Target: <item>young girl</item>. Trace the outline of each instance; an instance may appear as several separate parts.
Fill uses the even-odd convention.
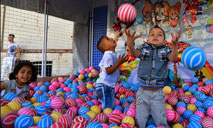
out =
[[[1,82],[0,88],[1,94],[1,98],[9,92],[10,92],[16,93],[17,96],[22,97],[28,99],[29,99],[29,92],[30,88],[29,83],[32,82],[36,81],[37,77],[37,72],[36,68],[32,63],[28,62],[22,62],[18,64],[17,64],[14,69],[13,72],[11,72],[9,76],[9,80],[4,80],[6,81]]]

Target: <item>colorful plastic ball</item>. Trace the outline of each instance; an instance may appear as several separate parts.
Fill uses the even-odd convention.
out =
[[[73,121],[73,124],[80,123],[84,125],[86,125],[87,121],[84,117],[78,116],[76,116]]]
[[[204,128],[212,128],[213,126],[213,119],[210,117],[207,116],[203,118],[201,122],[201,124],[203,127]]]
[[[1,98],[0,101],[0,107],[7,105],[9,102],[7,99]]]
[[[47,108],[43,105],[39,105],[35,107],[36,112],[37,110],[38,115],[41,115],[47,111]]]
[[[12,92],[8,92],[3,98],[9,101],[11,101],[16,97],[18,96],[16,94]]]
[[[61,98],[57,97],[53,99],[52,100],[50,105],[53,109],[57,108],[61,108],[63,105],[63,100]]]
[[[80,115],[86,114],[89,110],[89,108],[85,106],[83,106],[79,108],[78,113]]]
[[[18,116],[18,114],[14,112],[10,112],[12,113],[8,113],[2,118],[1,119],[1,126],[6,127],[4,128],[8,127],[6,128],[10,128],[14,127],[14,123],[16,119]]]
[[[166,109],[167,119],[169,121],[170,121],[174,120],[175,116],[175,111],[170,109]]]
[[[183,115],[183,114],[186,110],[186,108],[182,106],[178,106],[180,107],[176,107],[178,108],[176,109],[179,114],[182,115]]]
[[[183,116],[185,119],[189,119],[193,114],[194,113],[190,110],[186,110],[183,114]]]
[[[172,128],[184,128],[181,124],[177,123],[173,125]]]
[[[15,128],[27,128],[34,125],[34,121],[33,117],[32,117],[28,115],[22,115],[17,118],[16,119],[14,125]]]
[[[168,103],[173,106],[175,106],[177,104],[178,100],[175,96],[170,97],[168,99]]]
[[[136,115],[136,109],[132,107],[130,107],[127,111],[126,115],[129,116],[133,117],[134,119]]]
[[[99,122],[102,123],[106,123],[108,121],[108,117],[104,114],[102,113],[100,113],[96,115],[96,120],[97,118]]]
[[[13,112],[13,110],[8,106],[2,106],[0,109],[1,114],[1,118],[2,118],[7,114]]]
[[[115,124],[120,125],[122,119],[120,115],[118,114],[112,114],[109,118],[109,124]]]
[[[60,122],[65,124],[66,126],[67,127],[71,127],[72,123],[72,122],[71,118],[70,118],[63,116],[59,118],[55,121],[58,122]]]
[[[189,120],[191,121],[189,122],[193,121],[197,121],[198,123],[201,119],[202,118],[198,115],[195,114],[191,116]]]
[[[58,112],[55,112],[50,115],[54,120],[55,121],[62,116],[62,114]]]
[[[90,123],[85,127],[88,128],[102,128],[102,125],[100,123],[96,122],[92,122]]]
[[[206,114],[211,117],[213,118],[213,106],[212,106],[208,108]]]
[[[21,97],[16,97],[11,101],[15,101],[20,103],[21,104],[25,102],[25,99]]]
[[[96,113],[97,114],[101,112],[101,110],[97,105],[93,105],[90,109],[92,111]]]
[[[113,110],[110,108],[105,108],[103,111],[103,113],[107,115],[107,114],[112,112]]]
[[[182,62],[185,67],[189,69],[196,70],[201,68],[205,65],[206,61],[206,57],[205,52],[200,48],[195,46],[191,46],[187,48],[186,48],[182,54],[181,62]]]
[[[33,104],[29,102],[26,102],[22,104],[22,107],[25,107],[34,108]]]
[[[40,116],[33,116],[34,124],[36,126],[38,122],[42,119]]]
[[[176,104],[176,108],[177,107],[181,106],[186,107],[186,104],[184,102],[180,101]]]
[[[51,128],[66,128],[66,125],[63,123],[60,122],[56,122],[49,127]],[[76,128],[78,128],[77,126]]]
[[[131,125],[132,126],[136,125],[135,124],[134,118],[133,118],[130,116],[126,116],[122,119],[122,123],[127,123]]]
[[[17,114],[20,116],[21,115],[28,115],[32,116],[32,117],[37,115],[37,112],[32,108],[24,107],[20,109]]]
[[[166,109],[173,109],[171,105],[169,104],[165,104]]]
[[[169,86],[165,86],[163,89],[164,94],[170,94],[172,90]]]
[[[145,128],[156,128],[155,125],[149,125]]]
[[[40,120],[39,121],[37,124],[38,127],[43,128],[49,128],[54,122],[54,121],[48,118],[43,118]]]
[[[15,101],[12,101],[8,103],[7,106],[9,106],[12,110],[19,111],[17,110],[21,109],[21,104],[20,103]]]
[[[92,119],[96,117],[96,113],[92,111],[89,111],[85,114],[87,115]]]
[[[136,17],[136,9],[135,8],[132,4],[126,3],[124,4],[123,4],[119,7],[118,12],[118,17],[122,22],[126,23],[130,23],[134,21]]]
[[[190,121],[188,125],[188,128],[202,128],[201,124],[199,122],[195,121]]]
[[[189,104],[187,107],[187,109],[193,111],[191,112],[195,112],[197,109],[197,108],[194,104]]]
[[[203,102],[203,106],[206,110],[207,109],[212,106],[213,106],[213,101],[211,100],[206,100]]]

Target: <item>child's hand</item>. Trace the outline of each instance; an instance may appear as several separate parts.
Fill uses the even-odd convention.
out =
[[[120,54],[118,60],[119,65],[123,64],[124,62],[128,61],[128,59],[127,55],[123,54],[122,57]]]
[[[135,35],[136,32],[134,31],[131,35],[130,30],[126,30],[125,28],[125,31],[124,31],[127,36],[127,46],[129,44],[133,44],[135,39],[137,39],[139,37],[143,37],[141,34],[136,36]]]
[[[121,70],[121,72],[120,70],[121,74],[127,77],[129,77],[131,73],[129,70]]]
[[[0,91],[5,89],[6,87],[6,83],[2,82],[1,81],[0,87]]]
[[[177,45],[178,39],[179,41],[181,31],[179,30],[177,34],[178,35],[173,35],[175,34],[171,33],[172,39],[172,43],[176,45]]]

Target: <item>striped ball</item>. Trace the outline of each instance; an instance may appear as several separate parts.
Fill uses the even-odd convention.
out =
[[[59,118],[55,121],[58,122],[60,122],[65,124],[66,126],[67,127],[71,127],[72,123],[72,120],[70,118],[63,116]]]
[[[198,123],[201,119],[202,118],[198,115],[194,114],[190,117],[189,121],[190,119],[190,123],[192,121],[197,121]]]
[[[166,85],[163,89],[164,94],[170,94],[172,90],[171,87],[167,86]]]
[[[112,109],[110,108],[105,108],[103,112],[103,113],[107,115],[107,114],[112,112]]]
[[[91,118],[89,117],[91,116],[89,116],[85,114],[80,116],[84,117],[88,122]]]
[[[178,106],[180,107],[177,107],[176,111],[181,115],[183,115],[183,114],[186,110],[186,108],[182,106]]]
[[[66,128],[66,125],[64,123],[58,122],[54,122],[56,123],[52,124],[50,128]],[[76,126],[76,128],[77,128],[77,127]]]
[[[42,105],[42,103],[37,102],[32,105],[35,107],[39,105]]]
[[[47,108],[43,105],[39,105],[35,107],[35,111],[36,110],[38,115],[41,115],[47,111]]]
[[[124,4],[123,4],[119,7],[118,12],[118,18],[124,23],[129,23],[133,22],[136,18],[136,9],[135,8],[132,4],[126,3]]]
[[[55,122],[49,118],[43,118],[40,120],[39,121],[37,124],[38,127],[43,128],[48,128]]]
[[[92,111],[89,111],[85,114],[87,115],[92,119],[96,117],[96,113]]]
[[[57,97],[53,99],[52,100],[50,105],[53,109],[60,108],[63,106],[63,100],[61,98]]]
[[[173,109],[173,107],[169,104],[165,104],[166,109]]]
[[[172,128],[184,128],[181,124],[177,123],[175,124],[174,124]]]
[[[86,114],[89,110],[89,108],[85,106],[84,106],[80,107],[80,109],[78,110],[78,114],[81,115]]]
[[[67,98],[65,101],[65,104],[68,108],[72,106],[75,107],[77,106],[76,100],[71,98]]]
[[[183,96],[181,97],[181,101],[183,101],[183,102],[188,104],[190,102],[190,98],[187,96]]]
[[[185,119],[189,119],[193,114],[194,113],[190,110],[186,110],[183,114],[183,116]]]
[[[173,120],[171,121],[174,123],[178,123],[180,119],[180,115],[176,112],[175,111],[175,115]]]
[[[202,88],[201,91],[201,92],[205,94],[209,94],[210,90],[211,89],[207,86],[206,86]]]
[[[85,127],[88,128],[102,128],[102,125],[100,123],[96,122],[92,122],[90,123]]]
[[[85,128],[85,124],[84,124],[80,122],[72,124],[72,127],[70,128]]]
[[[101,124],[103,128],[109,128],[109,126],[105,123],[103,123]]]
[[[9,102],[7,99],[1,98],[0,101],[0,107],[7,105]]]
[[[133,128],[135,127],[127,123],[122,123],[120,126],[120,128]]]
[[[108,117],[104,114],[103,113],[99,113],[98,115],[97,113],[96,119],[98,119],[98,122],[102,123],[106,123],[108,121]]]
[[[25,101],[25,99],[21,97],[16,97],[11,101],[15,101],[21,103],[19,104],[23,104]]]
[[[127,90],[125,93],[125,95],[127,98],[134,95],[135,94],[131,91]]]
[[[188,128],[202,128],[201,124],[198,122],[194,121],[190,121],[188,125]]]
[[[132,126],[136,125],[135,124],[134,118],[133,118],[130,116],[126,116],[122,119],[122,123],[127,123],[131,125]]]
[[[98,107],[100,106],[94,105],[89,109],[92,111],[96,113],[97,114],[101,112],[101,109]]]
[[[34,124],[36,126],[38,122],[42,119],[40,116],[33,116]]]
[[[189,120],[183,120],[181,123],[181,124],[184,128],[188,128],[187,127],[189,123]]]
[[[50,115],[54,120],[55,121],[62,116],[62,114],[58,112],[55,112]]]
[[[211,117],[207,117],[207,116],[203,118],[201,122],[201,123],[203,127],[204,128],[212,128],[213,126],[213,119]]]
[[[206,114],[211,117],[213,118],[213,106],[212,106],[208,108]]]
[[[212,106],[213,106],[213,101],[211,100],[206,100],[203,102],[203,106],[206,110],[207,109]]]
[[[128,90],[124,87],[120,87],[119,90],[120,95],[121,94],[126,94],[124,93]]]
[[[1,119],[1,125],[4,127],[10,127],[8,128],[12,127],[10,128],[14,127],[14,123],[16,119],[18,116],[19,115],[14,112],[10,112],[12,113],[8,113],[2,118]]]
[[[197,112],[193,113],[201,117],[202,118],[205,116],[203,112],[201,111],[195,111]]]
[[[109,124],[115,124],[120,125],[122,119],[120,115],[118,114],[112,114],[109,118]]]
[[[174,120],[175,116],[175,114],[174,110],[168,109],[166,109],[167,119],[169,121],[170,121]]]
[[[12,110],[19,111],[17,110],[21,109],[21,104],[20,103],[15,101],[12,101],[8,103],[7,106],[9,106]]]
[[[74,118],[77,114],[74,110],[70,109],[68,109],[65,113],[65,114],[69,114],[70,115],[73,120]]]
[[[3,98],[9,101],[11,101],[16,97],[18,96],[14,93],[10,92],[8,92]]]
[[[78,116],[76,116],[73,121],[73,124],[80,123],[86,125],[87,121],[84,117]]]
[[[29,115],[33,117],[34,116],[36,116],[37,112],[35,111],[34,113],[33,108],[24,107],[22,108],[18,111],[18,115],[20,116],[21,115]]]
[[[1,118],[2,118],[7,114],[13,112],[13,110],[8,106],[2,106],[0,109],[1,114]]]
[[[53,110],[52,113],[57,112],[62,113],[60,114],[65,114],[66,110],[65,108],[57,108]]]
[[[200,48],[195,46],[191,46],[187,48],[186,48],[182,54],[182,56],[181,60],[184,66],[189,69],[196,70],[201,68],[205,65],[206,61],[206,57],[205,52]]]
[[[136,115],[136,109],[132,107],[130,107],[127,111],[126,115],[129,116],[133,117],[134,119]]]
[[[14,125],[15,128],[27,128],[34,125],[34,121],[33,117],[32,117],[28,115],[22,115],[17,118],[16,119]]]
[[[191,112],[195,112],[197,109],[197,108],[194,104],[189,104],[187,107],[187,109],[193,111]]]

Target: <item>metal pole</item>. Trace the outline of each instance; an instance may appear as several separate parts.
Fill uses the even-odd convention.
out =
[[[44,77],[46,76],[46,65],[47,51],[47,39],[48,35],[47,37],[48,33],[48,12],[47,14],[48,10],[47,5],[48,4],[48,0],[45,0],[44,3],[44,35],[43,42],[42,57],[42,69],[41,74],[42,72],[41,76]]]
[[[90,61],[90,66],[94,65],[93,64],[93,26],[94,16],[93,12],[94,14],[93,4],[94,0],[90,0],[93,2],[91,2],[90,17],[90,39],[89,37],[90,41],[90,44],[89,42],[90,46],[89,45],[90,49],[90,53],[89,51],[90,57],[89,63]]]

